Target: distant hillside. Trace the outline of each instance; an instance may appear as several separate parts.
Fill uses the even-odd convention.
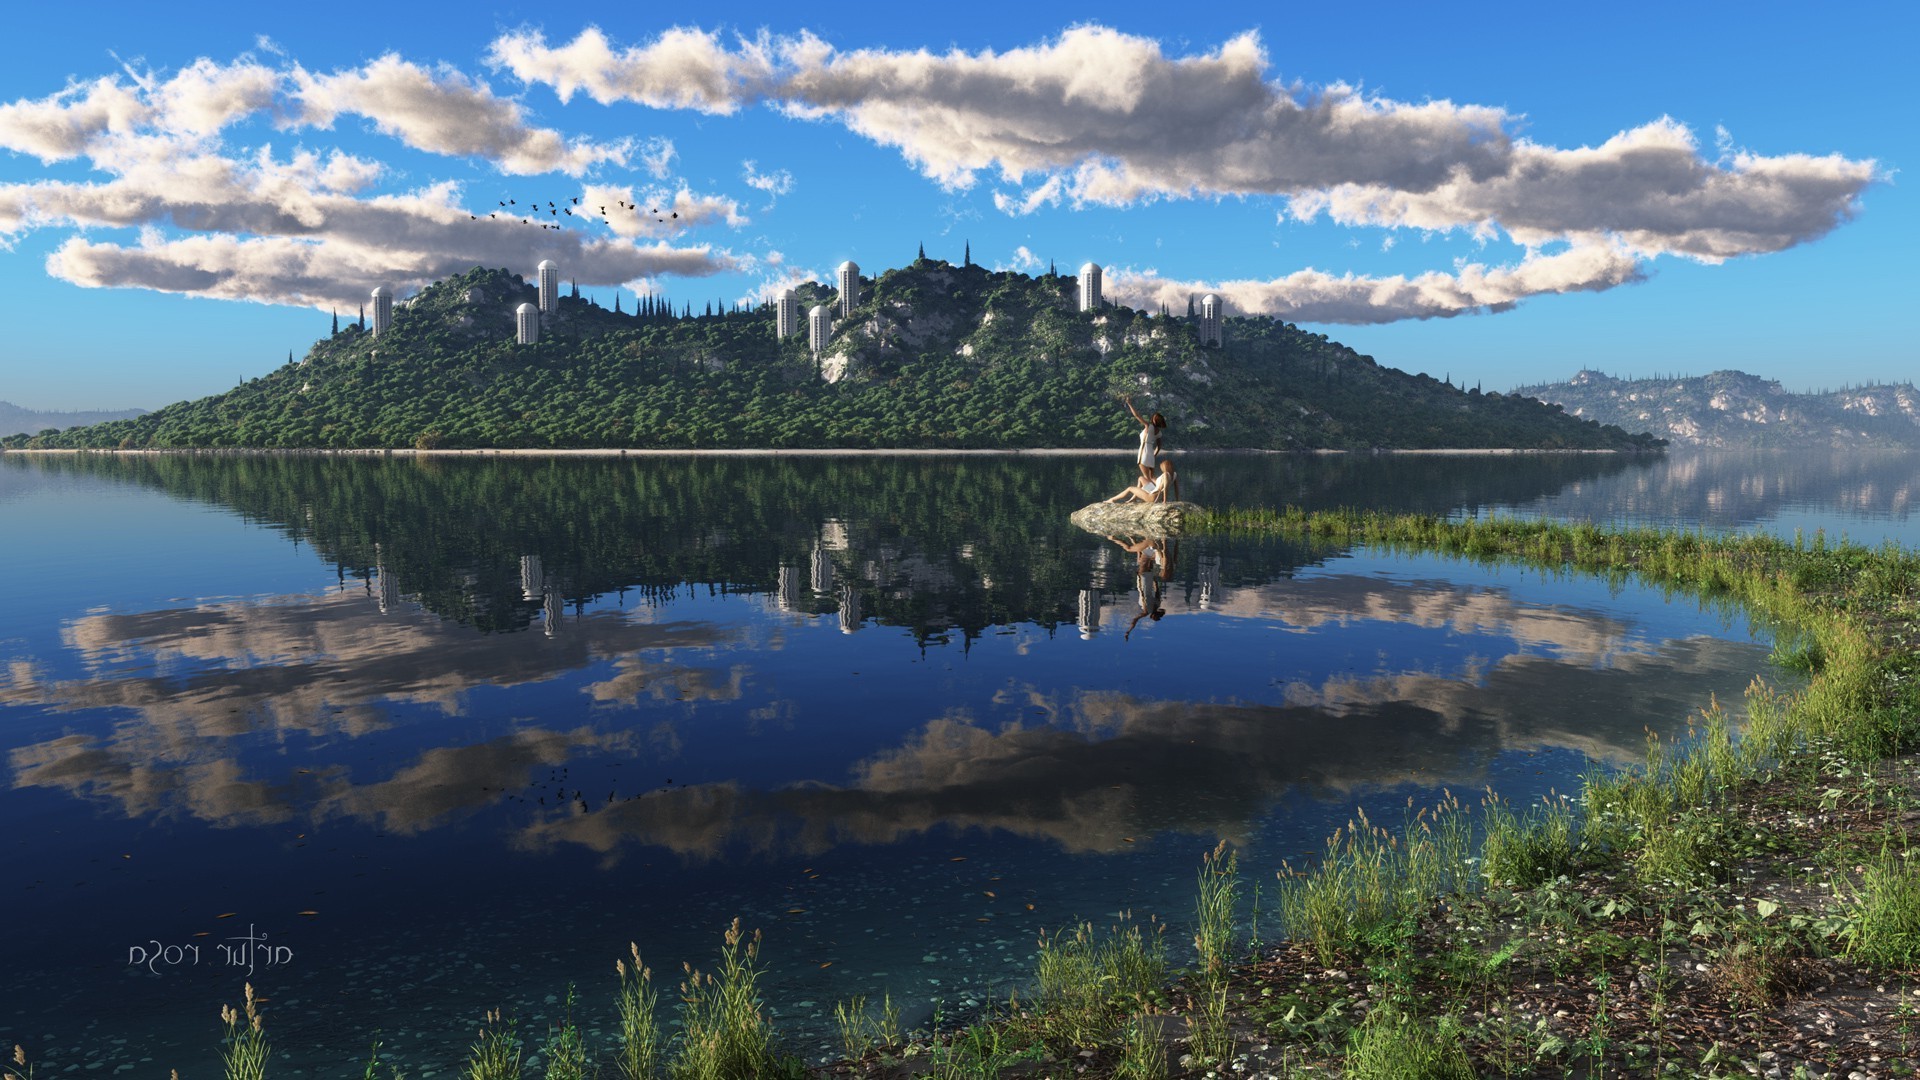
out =
[[[1513,392],[1561,405],[1569,414],[1636,432],[1646,432],[1677,445],[1731,448],[1920,448],[1920,394],[1910,382],[1815,393],[1786,393],[1778,382],[1731,370],[1692,378],[1623,380],[1583,369],[1569,381],[1518,388]]]
[[[29,410],[5,401],[0,401],[0,436],[20,434],[34,434],[47,429],[62,429],[145,415],[148,410],[141,409],[121,410],[59,412]]]
[[[16,437],[7,446],[376,448],[381,447],[1125,447],[1136,429],[1116,399],[1123,392],[1170,418],[1169,447],[1651,449],[1657,441],[1575,419],[1529,398],[1465,390],[1382,366],[1325,336],[1263,318],[1229,318],[1223,348],[1202,348],[1186,314],[1150,315],[1119,307],[1084,313],[1075,309],[1073,277],[999,272],[924,259],[866,282],[855,312],[834,322],[832,344],[816,362],[803,333],[780,341],[772,309],[700,312],[679,304],[615,313],[577,296],[565,298],[536,346],[514,344],[512,311],[535,291],[515,274],[478,268],[422,290],[377,341],[353,325],[315,344],[306,357],[220,395],[172,405],[150,414],[35,440]],[[833,299],[831,290],[810,283],[800,289],[802,311]]]

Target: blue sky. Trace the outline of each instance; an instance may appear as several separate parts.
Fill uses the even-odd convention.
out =
[[[0,60],[0,399],[39,409],[150,407],[215,392],[284,363],[383,280],[403,292],[477,261],[523,271],[550,256],[603,303],[647,289],[695,304],[751,298],[853,259],[870,275],[927,254],[1006,268],[1105,266],[1109,295],[1145,307],[1213,289],[1237,312],[1272,314],[1326,333],[1393,366],[1493,389],[1566,377],[1586,366],[1629,376],[1742,368],[1802,389],[1915,378],[1913,251],[1920,222],[1900,173],[1919,138],[1909,52],[1920,31],[1914,5],[1866,3],[1818,15],[1798,4],[1433,5],[1133,5],[1051,16],[1037,4],[721,5],[675,8],[416,4],[327,10],[203,3],[188,18],[144,6],[40,7],[13,14]],[[542,230],[487,213],[581,196],[584,205],[674,210]]]

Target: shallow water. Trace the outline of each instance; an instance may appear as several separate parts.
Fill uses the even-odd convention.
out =
[[[1310,850],[1357,809],[1394,822],[1406,805],[1492,786],[1515,801],[1573,786],[1587,762],[1633,760],[1648,728],[1672,735],[1713,695],[1728,703],[1766,666],[1767,639],[1741,615],[1635,585],[1271,541],[1179,540],[1153,618],[1136,551],[1069,526],[1067,512],[1118,486],[1125,467],[1111,458],[456,460],[242,457],[38,458],[0,457],[10,604],[0,631],[0,830],[11,877],[0,1042],[22,1042],[47,1071],[214,1070],[219,1009],[250,979],[264,996],[279,1076],[350,1068],[376,1034],[411,1074],[457,1068],[483,1009],[502,1006],[537,1038],[575,983],[588,1029],[611,1027],[612,965],[636,941],[670,996],[682,962],[710,966],[729,919],[763,930],[768,1001],[800,1050],[822,1053],[834,1000],[891,993],[911,1023],[960,1014],[1023,984],[1038,934],[1127,909],[1166,917],[1180,942],[1200,855],[1222,837],[1240,843],[1253,882]],[[1187,497],[1213,505],[1362,505],[1456,515],[1506,510],[1722,529],[1819,522],[1863,540],[1908,539],[1909,458],[1812,466],[1807,458],[1299,458],[1203,456],[1182,468]]]

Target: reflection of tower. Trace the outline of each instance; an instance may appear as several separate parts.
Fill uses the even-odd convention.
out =
[[[1199,604],[1202,608],[1209,606],[1213,600],[1220,584],[1221,561],[1219,555],[1202,555],[1197,559],[1196,568],[1200,587]]]
[[[839,316],[844,317],[850,316],[860,302],[860,272],[857,264],[849,260],[841,264],[837,269],[837,281],[839,293]]]
[[[1222,330],[1223,310],[1222,302],[1215,294],[1209,293],[1200,300],[1200,316],[1198,338],[1199,344],[1206,345],[1221,346],[1223,342]]]
[[[381,547],[377,542],[375,546],[376,562],[376,573],[375,594],[379,610],[383,614],[388,613],[391,607],[398,605],[399,593],[396,580],[384,565]]]
[[[393,309],[392,291],[382,284],[371,291],[372,306],[372,319],[371,332],[373,337],[379,337],[391,328]]]
[[[859,628],[862,618],[862,607],[861,596],[851,585],[841,587],[838,612],[840,629],[843,634],[850,634]]]
[[[545,636],[552,637],[557,633],[564,611],[563,600],[558,589],[549,587],[543,592],[543,614]]]
[[[1102,305],[1101,267],[1096,263],[1088,262],[1081,268],[1079,276],[1078,305],[1080,311],[1093,311],[1099,309]]]
[[[1103,594],[1097,589],[1083,589],[1079,591],[1078,602],[1079,608],[1077,621],[1082,639],[1090,639],[1100,630],[1103,604]]]
[[[825,547],[816,543],[811,556],[811,589],[815,594],[824,596],[832,593],[834,582],[834,567]]]
[[[538,297],[539,309],[543,315],[551,316],[557,309],[558,291],[558,265],[551,260],[543,260],[538,264],[537,271]]]
[[[790,613],[800,610],[801,600],[801,581],[798,568],[782,564],[778,570],[778,581],[775,599],[778,610]]]
[[[796,291],[790,288],[782,291],[777,300],[776,311],[777,337],[783,340],[797,333],[800,329],[799,303]]]
[[[523,599],[530,601],[540,597],[544,587],[544,572],[541,557],[537,555],[522,555],[520,559],[520,575]]]
[[[522,303],[516,308],[516,343],[523,345],[538,343],[540,325],[538,309],[532,304]]]

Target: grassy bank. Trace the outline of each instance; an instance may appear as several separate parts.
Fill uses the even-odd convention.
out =
[[[1506,520],[1451,522],[1427,516],[1256,511],[1210,514],[1200,529],[1277,535],[1626,579],[1742,606],[1774,629],[1777,661],[1806,675],[1791,693],[1755,680],[1738,727],[1716,701],[1701,701],[1688,739],[1650,742],[1643,766],[1588,775],[1578,793],[1514,807],[1491,793],[1410,807],[1401,822],[1352,821],[1309,866],[1247,867],[1223,844],[1197,868],[1195,909],[1175,943],[1160,924],[1064,927],[1039,941],[1032,983],[986,1015],[906,1033],[892,999],[841,1001],[836,1011],[843,1059],[810,1069],[784,1048],[759,999],[757,937],[734,924],[713,973],[687,971],[674,990],[659,995],[638,951],[620,961],[604,995],[617,1036],[592,1045],[573,1019],[527,1034],[496,1013],[486,1017],[461,1074],[477,1080],[668,1077],[677,1080],[794,1076],[1070,1077],[1341,1076],[1360,1078],[1913,1075],[1920,1053],[1920,885],[1909,834],[1920,821],[1920,655],[1920,554],[1829,543]],[[272,1075],[270,1032],[251,1003],[224,1012],[229,1080]],[[6,1076],[31,1080],[35,1066],[21,1049]],[[390,1075],[376,1048],[365,1075]],[[1278,921],[1286,938],[1259,941]]]

